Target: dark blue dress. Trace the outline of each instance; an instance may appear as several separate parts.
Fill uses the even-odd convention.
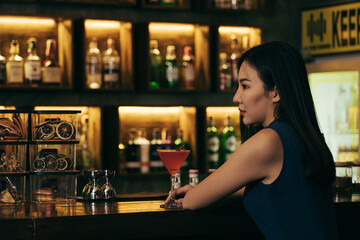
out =
[[[309,180],[305,178],[305,169],[302,159],[306,154],[303,153],[299,138],[291,125],[286,122],[279,120],[275,120],[267,127],[276,131],[280,137],[283,147],[283,166],[280,174],[276,180],[270,184],[263,184],[260,180],[247,185],[244,196],[244,205],[247,212],[257,224],[267,240],[274,239],[294,240],[296,239],[313,240],[338,239],[338,235],[335,220],[331,187],[321,187]]]

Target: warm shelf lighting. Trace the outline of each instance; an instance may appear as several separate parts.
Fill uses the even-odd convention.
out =
[[[220,26],[218,30],[220,34],[248,34],[250,33],[252,28],[246,27],[230,27]]]
[[[230,113],[234,114],[239,113],[239,109],[236,107],[208,107],[207,106],[206,111],[207,114],[212,113],[226,113],[230,114]]]
[[[150,23],[149,26],[149,31],[152,32],[163,32],[161,33],[170,32],[193,32],[194,30],[194,25],[190,24],[186,24],[168,23]]]
[[[0,110],[15,110],[16,108],[17,107],[11,106],[0,106]]]
[[[97,29],[95,30],[104,29],[119,29],[121,25],[122,24],[118,21],[100,20],[85,20],[85,29],[93,29],[91,30]]]
[[[25,17],[21,17],[3,16],[5,17],[0,17],[0,24],[13,25],[21,26],[24,25],[35,25],[39,27],[42,26],[42,27],[46,26],[51,27],[55,26],[56,24],[55,20],[46,18],[35,18]]]
[[[36,106],[34,109],[34,110],[39,111],[53,111],[51,110],[57,111],[61,110],[68,111],[81,111],[82,113],[87,112],[88,107],[84,107],[70,106]]]
[[[183,111],[183,107],[119,107],[118,109],[119,113],[123,113],[125,114],[129,113],[146,114],[177,114]]]

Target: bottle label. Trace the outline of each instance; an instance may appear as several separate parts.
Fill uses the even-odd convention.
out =
[[[25,79],[32,80],[41,80],[41,63],[39,62],[26,62],[24,66],[25,72]]]
[[[23,63],[21,62],[8,62],[7,64],[7,68],[8,80],[7,78],[8,83],[23,83]]]
[[[217,163],[219,160],[219,154],[217,153],[208,153],[208,161],[210,162]]]
[[[6,64],[4,63],[0,63],[0,83],[5,83],[6,81]]]
[[[118,82],[119,78],[119,74],[116,72],[112,71],[111,73],[109,69],[108,73],[104,73],[104,81],[105,83],[109,83]]]
[[[234,136],[230,136],[226,139],[225,146],[226,150],[232,153],[233,152],[235,151],[236,145],[236,137]]]
[[[141,169],[141,173],[148,173],[149,171],[149,153],[150,145],[148,144],[144,144],[140,145],[140,151]]]
[[[61,82],[61,68],[59,67],[44,67],[43,70],[43,83],[51,83],[60,84]]]
[[[212,152],[218,152],[220,147],[220,141],[218,137],[214,136],[212,138],[211,136],[208,140],[208,150]]]
[[[193,87],[194,85],[195,76],[195,72],[194,68],[190,67],[189,68],[185,68],[184,71],[184,76],[185,86],[188,87]]]
[[[88,86],[93,85],[91,84],[95,84],[99,85],[100,88],[101,85],[101,74],[99,73],[97,74],[87,74],[87,82]]]
[[[178,67],[174,66],[169,66],[168,68],[167,66],[166,73],[166,77],[167,81],[171,83],[174,82],[178,82],[179,74],[179,72]]]
[[[164,165],[162,161],[160,160],[161,161],[151,160],[150,163],[150,167],[159,168],[165,167],[164,166]]]

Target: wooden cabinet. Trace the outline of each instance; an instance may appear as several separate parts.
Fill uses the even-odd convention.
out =
[[[101,138],[101,160],[97,168],[117,169],[119,162],[118,144],[122,135],[128,135],[120,121],[118,107],[131,106],[162,107],[187,107],[193,109],[191,124],[191,140],[194,150],[194,167],[204,171],[206,167],[205,153],[206,113],[206,107],[234,106],[232,102],[234,90],[224,92],[219,90],[218,53],[222,51],[229,51],[230,42],[226,43],[233,30],[236,35],[242,36],[240,29],[247,29],[247,35],[251,37],[250,46],[258,44],[262,41],[262,31],[268,18],[263,12],[239,10],[214,11],[200,7],[197,1],[178,1],[179,5],[172,7],[151,6],[145,1],[86,1],[74,0],[70,1],[60,0],[47,1],[35,0],[31,1],[1,1],[0,6],[0,25],[1,53],[7,58],[11,39],[18,38],[21,44],[21,55],[26,58],[26,40],[30,37],[38,37],[38,55],[44,59],[45,42],[47,38],[55,38],[58,43],[58,61],[63,71],[63,83],[62,87],[32,86],[0,86],[0,105],[13,106],[20,109],[32,109],[38,106],[85,106],[101,108],[101,118],[97,117],[101,132],[95,135]],[[149,89],[149,40],[154,38],[160,39],[160,46],[164,56],[166,45],[171,44],[178,46],[180,58],[182,49],[185,45],[190,45],[194,48],[197,76],[194,90],[178,89],[163,89],[155,90]],[[100,46],[104,51],[106,38],[110,36],[114,37],[121,59],[121,87],[116,89],[90,89],[86,88],[85,57],[91,37],[98,37]],[[172,32],[177,25],[189,26],[192,30],[188,33]],[[162,32],[159,27],[164,25],[170,28]],[[24,22],[17,22],[10,19],[19,19]]]

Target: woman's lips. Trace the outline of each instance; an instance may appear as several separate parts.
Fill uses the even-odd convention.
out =
[[[242,116],[244,116],[246,112],[242,110],[240,110]]]

